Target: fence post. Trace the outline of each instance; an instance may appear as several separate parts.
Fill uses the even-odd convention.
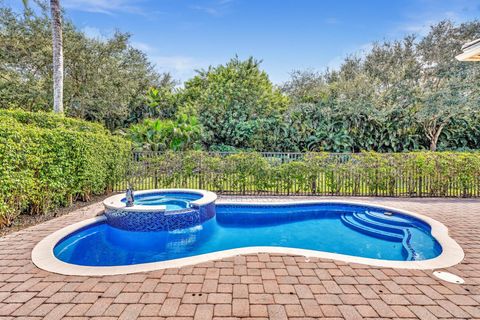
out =
[[[423,191],[422,193],[423,185],[423,180],[421,175],[419,175],[417,179],[418,179],[418,196],[421,197],[422,197]],[[417,171],[418,173],[418,170]]]
[[[198,187],[199,189],[203,189],[203,168],[202,163],[203,165],[202,158],[201,156],[199,162],[198,179]]]

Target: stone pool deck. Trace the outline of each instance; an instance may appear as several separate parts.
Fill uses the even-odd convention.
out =
[[[177,269],[168,269],[129,275],[93,277],[65,276],[46,272],[35,267],[30,258],[32,248],[45,236],[67,225],[92,217],[102,210],[101,203],[82,208],[72,213],[0,238],[0,319],[218,319],[316,319],[320,318],[335,319],[480,319],[480,200],[454,199],[336,198],[335,199],[362,201],[394,207],[420,213],[438,220],[449,227],[451,236],[461,245],[466,255],[463,262],[446,270],[465,278],[465,284],[460,285],[444,282],[433,277],[431,270],[422,271],[381,268],[330,260],[310,258],[308,262],[304,257],[262,253],[229,258]],[[255,198],[251,197],[221,197],[227,200],[263,202],[302,199],[328,199],[332,198],[296,197]]]

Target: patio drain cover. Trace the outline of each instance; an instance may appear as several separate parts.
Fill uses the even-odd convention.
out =
[[[458,276],[448,272],[440,271],[435,271],[434,270],[433,275],[440,279],[451,283],[462,284],[464,283],[464,280]]]

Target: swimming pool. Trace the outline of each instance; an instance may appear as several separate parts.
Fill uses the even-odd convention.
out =
[[[73,274],[112,274],[152,270],[160,268],[180,266],[243,253],[264,252],[274,252],[335,259],[375,265],[408,268],[435,268],[455,264],[463,259],[463,252],[456,242],[448,236],[447,229],[440,223],[430,218],[392,208],[348,202],[327,201],[296,203],[260,204],[219,203],[216,206],[216,215],[207,221],[185,228],[150,232],[128,231],[109,225],[104,217],[97,218],[57,235],[56,239],[50,241],[51,256],[67,270],[60,273]]]

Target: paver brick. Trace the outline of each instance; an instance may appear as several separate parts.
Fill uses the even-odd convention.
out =
[[[128,304],[118,319],[121,320],[128,320],[135,319],[138,317],[142,310],[144,306],[143,304]]]
[[[138,292],[123,292],[119,294],[118,294],[116,298],[114,299],[114,303],[119,303],[132,304],[137,303],[140,299],[142,295],[142,293]]]
[[[232,314],[232,308],[231,304],[216,304],[214,307],[214,316],[217,317],[230,317]]]
[[[158,304],[162,304],[165,300],[167,295],[165,293],[161,293],[147,292],[142,295],[139,301],[139,303],[147,304],[151,303],[151,304],[155,303]]]
[[[301,305],[296,305],[296,304],[294,305],[285,305],[285,309],[288,317],[290,318],[295,317],[304,317],[305,315],[305,314]]]
[[[177,298],[167,298],[164,302],[160,311],[159,315],[162,316],[174,316],[176,313],[180,305],[181,300]]]
[[[207,302],[211,304],[230,304],[232,301],[232,296],[231,294],[219,293],[210,293],[208,296]]]
[[[272,304],[267,306],[268,311],[269,319],[274,320],[281,320],[288,319],[284,306],[278,305],[274,305]]]
[[[67,314],[67,316],[74,317],[80,317],[86,315],[86,312],[91,308],[92,304],[75,304],[75,305]],[[103,314],[103,312],[99,313],[102,314]]]
[[[324,315],[323,314],[319,305],[316,300],[312,299],[301,299],[300,301],[303,309],[306,316],[311,317],[321,317]]]
[[[478,306],[480,307],[479,303],[470,297],[466,295],[446,295],[445,297],[449,300],[453,302],[455,304],[459,306]]]
[[[74,304],[71,304],[63,303],[58,305],[49,312],[43,319],[46,320],[52,320],[63,319],[63,318],[74,306]]]
[[[196,309],[197,305],[195,304],[180,304],[180,305],[177,311],[177,315],[180,316],[190,316],[190,317],[194,316]]]
[[[354,306],[348,305],[340,305],[338,307],[343,317],[348,320],[360,320],[364,318],[361,315]]]
[[[12,313],[12,315],[17,316],[27,316],[31,314],[35,309],[45,302],[46,298],[33,298],[23,304],[17,309]]]
[[[74,303],[95,303],[101,296],[101,294],[97,292],[82,292],[77,295],[76,295],[72,301]]]
[[[325,317],[332,318],[336,317],[337,318],[341,317],[342,315],[342,314],[336,305],[321,305],[320,308]]]
[[[125,308],[126,308],[127,304],[121,304],[113,303],[115,304],[111,304],[107,309],[104,314],[106,316],[111,316],[116,317],[120,316]]]
[[[232,304],[232,312],[233,316],[240,317],[248,317],[250,312],[249,309],[249,300],[247,299],[233,299]]]
[[[274,302],[274,300],[273,295],[269,294],[250,294],[249,297],[250,303],[255,304],[273,304]]]
[[[16,293],[12,293],[2,302],[7,303],[24,303],[28,301],[36,295],[36,293],[32,292],[14,292]]]
[[[72,302],[72,300],[80,293],[74,292],[57,292],[48,299],[47,298],[47,303],[67,303]]]
[[[143,308],[140,313],[140,316],[145,317],[157,317],[160,311],[161,307],[161,305],[159,304],[145,304]]]

